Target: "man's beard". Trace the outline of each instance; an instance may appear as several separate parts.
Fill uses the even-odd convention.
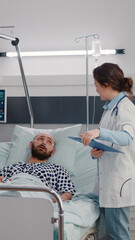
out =
[[[34,144],[32,144],[32,148],[31,151],[32,157],[37,158],[39,160],[48,160],[49,157],[51,157],[52,151],[48,152],[47,151],[47,150],[46,146],[44,150],[41,150],[40,147],[41,146],[35,147]]]

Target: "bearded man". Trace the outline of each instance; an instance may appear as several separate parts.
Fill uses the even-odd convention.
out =
[[[48,133],[41,133],[37,135],[36,135],[32,141],[30,142],[31,154],[30,158],[27,163],[19,162],[15,164],[8,166],[4,167],[0,172],[0,182],[4,182],[5,178],[6,179],[12,180],[12,176],[16,174],[23,173],[25,173],[33,175],[40,179],[45,185],[46,186],[56,191],[60,196],[63,202],[69,200],[71,200],[73,195],[75,194],[75,188],[73,183],[67,170],[61,166],[53,163],[47,162],[49,158],[55,154],[55,142],[53,136]]]

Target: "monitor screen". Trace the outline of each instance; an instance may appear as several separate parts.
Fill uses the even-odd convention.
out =
[[[4,89],[0,89],[0,122],[6,122],[7,107],[7,103],[6,90]]]

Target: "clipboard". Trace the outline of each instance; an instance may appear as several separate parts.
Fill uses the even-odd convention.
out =
[[[106,151],[110,152],[123,153],[123,152],[119,150],[106,145],[94,140],[91,140],[91,142],[89,144],[90,147],[95,148],[99,150]],[[70,137],[67,137],[71,139],[79,142],[82,143],[81,138],[80,137],[76,137],[68,136]]]

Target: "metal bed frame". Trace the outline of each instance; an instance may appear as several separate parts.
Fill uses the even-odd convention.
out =
[[[54,223],[58,221],[58,240],[64,240],[64,212],[63,203],[59,195],[53,190],[47,187],[38,187],[16,186],[6,185],[4,184],[0,186],[0,190],[11,191],[23,191],[40,192],[44,192],[48,193],[54,197],[58,206],[59,211],[58,212],[58,218],[54,218],[52,219],[52,223]],[[89,229],[85,234],[80,240],[97,240],[97,229],[98,228],[94,227],[90,229]]]
[[[64,214],[63,205],[62,201],[60,197],[54,190],[50,189],[47,187],[32,187],[22,186],[24,187],[18,186],[5,185],[7,186],[2,185],[4,186],[0,186],[0,190],[11,191],[24,191],[41,192],[46,192],[53,196],[55,199],[58,205],[59,210],[58,215],[59,216],[58,219],[56,218],[53,219],[53,222],[56,222],[58,220],[59,231],[58,240],[63,240],[64,238]]]

